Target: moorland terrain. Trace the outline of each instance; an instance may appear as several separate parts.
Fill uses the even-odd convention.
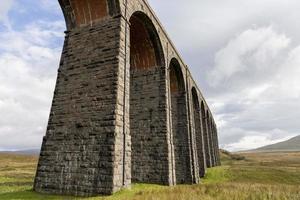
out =
[[[54,199],[63,200],[84,199],[89,200],[168,200],[194,200],[198,199],[205,200],[300,200],[300,152],[290,152],[282,153],[278,152],[264,153],[254,153],[232,154],[222,150],[222,166],[214,168],[208,170],[206,177],[203,179],[201,184],[195,185],[181,185],[173,187],[168,187],[156,185],[142,184],[134,184],[131,189],[124,190],[112,196],[107,197],[80,198],[61,196],[56,196],[39,194],[32,191],[32,187],[37,163],[37,156],[9,154],[5,153],[0,153],[0,200],[26,200],[41,199],[50,200]]]

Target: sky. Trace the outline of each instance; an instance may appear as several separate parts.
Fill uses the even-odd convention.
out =
[[[232,151],[236,151],[255,148],[285,140],[300,134],[300,27],[298,23],[300,16],[300,0],[200,0],[148,0],[186,63],[192,72],[193,76],[198,83],[214,115],[218,127],[220,147]],[[10,150],[40,148],[43,135],[45,135],[64,37],[65,24],[62,13],[56,0],[6,0],[0,2],[0,145],[0,150]]]

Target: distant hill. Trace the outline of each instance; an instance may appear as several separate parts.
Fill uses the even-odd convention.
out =
[[[259,148],[252,150],[249,151],[254,152],[283,152],[300,151],[300,135],[285,141],[278,143],[270,145],[269,145]]]
[[[28,150],[13,151],[0,151],[0,153],[7,153],[12,154],[27,155],[39,155],[40,151],[39,149],[26,149]]]

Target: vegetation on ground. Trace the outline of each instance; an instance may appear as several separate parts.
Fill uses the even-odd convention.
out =
[[[168,187],[156,185],[142,184],[133,185],[131,189],[124,190],[112,196],[108,197],[78,198],[72,197],[44,195],[36,193],[32,191],[33,180],[35,173],[37,157],[7,154],[0,154],[0,200],[28,200],[39,199],[52,200],[74,200],[78,199],[95,200],[170,200],[195,200],[199,199],[204,200],[300,200],[300,152],[280,153],[251,153],[239,155],[234,155],[228,152],[222,152],[222,166],[210,169],[208,169],[207,173],[201,184],[195,185],[181,185],[173,187]]]

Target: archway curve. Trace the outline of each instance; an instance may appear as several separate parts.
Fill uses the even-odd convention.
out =
[[[170,62],[170,64],[168,68],[169,69],[170,77],[170,85],[171,93],[177,92],[181,92],[185,93],[186,91],[185,84],[185,80],[183,75],[181,66],[176,58],[172,58]]]
[[[67,28],[69,30],[73,28],[82,26],[83,25],[90,25],[94,24],[103,19],[114,16],[120,13],[120,4],[119,0],[84,0],[86,1],[80,0],[58,0],[63,12]]]
[[[208,109],[206,111],[206,116],[207,130],[208,146],[208,150],[210,155],[209,166],[209,167],[213,167],[213,161],[214,157],[213,150],[213,141],[212,137],[211,122],[211,115]]]
[[[202,123],[203,129],[204,147],[205,159],[206,163],[206,167],[211,167],[211,158],[209,138],[208,129],[207,123],[208,117],[206,110],[206,105],[205,107],[204,101],[201,101],[201,111]]]
[[[199,172],[198,172],[200,177],[204,177],[205,173],[206,164],[204,150],[204,141],[203,130],[201,126],[202,122],[201,121],[201,111],[199,101],[198,93],[195,87],[192,87],[191,94],[192,94],[193,110],[193,120],[194,130],[196,142],[197,158],[198,158]]]
[[[200,110],[200,106],[199,102],[198,93],[195,87],[192,87],[192,91],[191,89],[192,92],[193,104],[196,109]]]
[[[171,103],[172,134],[173,135],[174,151],[175,170],[176,178],[176,183],[179,184],[192,183],[193,179],[191,169],[192,171],[190,160],[191,160],[190,149],[191,151],[189,140],[188,124],[187,115],[188,117],[185,83],[184,77],[179,63],[175,58],[171,60],[169,68],[169,72]]]
[[[208,123],[209,127],[210,143],[211,159],[211,163],[213,168],[216,164],[216,159],[215,144],[214,132],[213,127],[213,118],[211,114],[210,113],[209,117],[210,115]]]
[[[167,151],[164,150],[168,147],[165,133],[166,125],[162,123],[167,111],[161,108],[166,105],[166,89],[165,64],[163,51],[160,39],[156,29],[151,20],[145,13],[138,11],[131,15],[130,20],[130,91],[129,96],[130,106],[129,110],[130,120],[131,147],[131,162],[132,182],[141,183],[160,183],[169,184],[168,174],[168,168]]]
[[[163,49],[160,38],[156,29],[151,19],[144,13],[140,11],[135,11],[131,16],[129,20],[130,24],[130,62],[131,70],[146,69],[153,67],[161,67],[165,66],[165,61]]]

